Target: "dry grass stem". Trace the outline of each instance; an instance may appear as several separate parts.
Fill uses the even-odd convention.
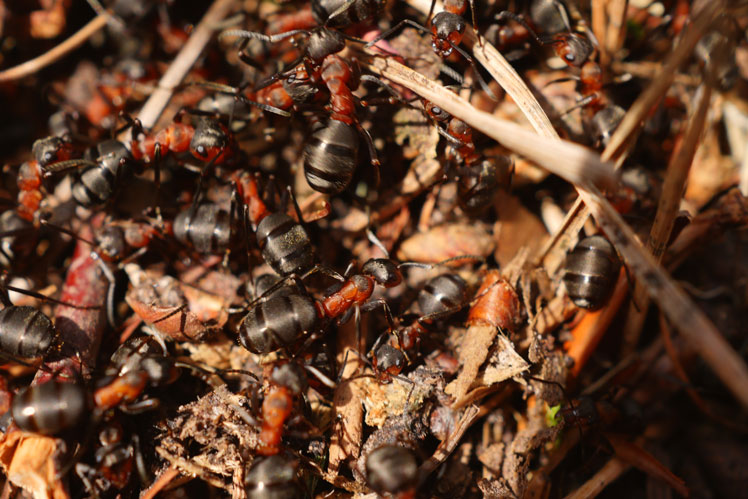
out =
[[[7,82],[19,79],[34,74],[63,57],[83,44],[92,36],[107,25],[111,15],[105,14],[101,14],[94,18],[74,34],[70,37],[47,52],[35,58],[16,66],[0,72],[0,82]]]
[[[695,46],[715,20],[717,16],[723,13],[725,8],[725,1],[714,1],[708,3],[689,27],[684,36],[665,61],[658,75],[628,110],[602,154],[602,158],[610,160],[624,153],[624,150],[637,134],[647,114],[656,103],[660,100],[672,83],[675,77],[677,69],[690,57]]]
[[[633,231],[624,221],[606,199],[597,192],[593,193],[579,191],[584,201],[612,243],[623,257],[631,273],[644,283],[651,299],[655,301],[668,318],[717,375],[744,407],[748,408],[748,368],[738,353],[734,350],[704,313],[672,279],[666,271],[638,241]]]
[[[432,80],[426,78],[407,67],[392,60],[374,58],[368,65],[369,70],[409,89],[442,108],[449,113],[519,154],[575,185],[584,185],[588,183],[607,188],[617,185],[617,177],[611,164],[601,161],[598,155],[589,149],[567,141],[542,137],[514,123],[500,119],[476,109],[467,102]]]
[[[628,0],[607,0],[606,11],[607,9],[607,22],[606,35],[604,39],[598,39],[604,49],[601,52],[601,63],[604,67],[608,67],[609,59],[603,59],[603,52],[608,57],[612,54],[618,53],[624,42],[626,31],[626,12]]]
[[[162,114],[172,96],[174,90],[182,81],[195,63],[214,34],[215,26],[229,14],[233,11],[237,4],[236,0],[216,0],[210,7],[192,33],[190,37],[159,81],[158,87],[151,95],[140,111],[138,116],[143,126],[147,129],[154,127]],[[171,116],[163,118],[170,120]]]
[[[555,138],[559,137],[547,116],[530,90],[519,75],[494,46],[481,36],[481,43],[477,43],[477,37],[469,25],[464,38],[465,45],[471,46],[476,60],[482,64],[499,84],[515,102],[538,134],[550,138]],[[407,0],[410,5],[423,13],[427,15],[431,6],[431,0]],[[442,1],[436,3],[434,12],[439,12],[442,8]]]
[[[352,321],[340,327],[337,345],[337,361],[342,367],[341,383],[336,387],[333,400],[336,416],[335,429],[330,443],[328,472],[335,476],[338,472],[340,464],[347,460],[358,458],[363,436],[363,408],[360,391],[354,382],[348,381],[355,375],[361,364],[357,352],[365,351],[358,342],[359,335]],[[365,337],[365,332],[361,332],[361,336]]]
[[[614,457],[607,462],[596,474],[575,491],[564,498],[567,499],[585,499],[597,496],[601,492],[610,484],[619,478],[624,473],[629,470],[631,466],[619,459]]]
[[[453,432],[443,441],[440,444],[432,456],[420,465],[418,472],[421,481],[430,475],[439,465],[445,461],[454,450],[464,434],[478,418],[480,411],[478,406],[473,405],[467,408],[463,413]]]
[[[606,11],[607,0],[591,0],[591,24],[594,35],[598,41],[605,41],[607,38],[607,31],[608,27]],[[601,44],[599,47],[599,57],[602,67],[607,67],[610,57],[605,44]]]
[[[656,215],[647,242],[647,247],[652,253],[655,259],[660,262],[666,250],[675,218],[678,212],[690,169],[704,129],[711,96],[711,87],[702,84],[695,98],[695,110],[689,121],[683,138],[672,157],[666,173]],[[638,342],[642,327],[648,308],[649,303],[644,283],[637,281],[635,286],[624,329],[623,356],[633,352]]]

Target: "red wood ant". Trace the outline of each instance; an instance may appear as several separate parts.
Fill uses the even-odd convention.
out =
[[[312,188],[320,192],[331,194],[340,193],[350,184],[358,162],[359,141],[358,132],[366,139],[372,166],[380,166],[371,138],[366,130],[361,127],[355,113],[355,99],[352,93],[359,85],[361,80],[360,71],[355,61],[348,61],[337,55],[345,46],[345,39],[358,40],[323,26],[310,31],[295,30],[269,36],[261,33],[239,30],[227,30],[220,36],[235,36],[248,39],[257,39],[274,43],[302,33],[308,37],[302,61],[304,70],[293,68],[270,78],[267,84],[275,84],[290,73],[294,75],[294,82],[304,78],[315,86],[324,85],[330,96],[328,107],[330,114],[325,122],[318,122],[304,149],[304,164],[306,178]],[[281,93],[273,105],[287,106],[311,95],[310,87],[300,87],[301,92],[296,96],[287,91],[287,85],[283,87],[287,96]]]
[[[483,78],[473,58],[464,50],[460,47],[467,25],[463,17],[469,1],[473,19],[473,27],[477,36],[478,31],[474,4],[474,0],[445,0],[444,5],[444,11],[437,13],[432,19],[432,14],[437,0],[432,0],[427,20],[430,25],[430,30],[417,22],[407,19],[401,21],[366,44],[366,48],[372,47],[379,41],[388,37],[403,26],[408,25],[418,30],[429,34],[432,38],[432,46],[436,54],[445,59],[451,55],[453,51],[457,52],[470,64],[481,87],[492,100],[498,100]],[[482,39],[478,36],[478,41],[482,46]]]
[[[423,106],[426,113],[435,123],[438,132],[448,140],[450,145],[448,153],[461,167],[458,171],[459,176],[458,193],[458,201],[463,209],[469,213],[477,213],[490,205],[498,188],[508,188],[511,182],[511,178],[514,166],[510,157],[503,155],[491,157],[487,157],[477,152],[476,145],[473,139],[473,130],[465,122],[448,114],[441,108],[423,99]],[[442,129],[440,123],[446,124],[446,130]]]
[[[345,318],[352,310],[367,311],[380,306],[384,308],[387,318],[391,321],[391,314],[385,301],[380,299],[369,301],[376,286],[393,287],[402,282],[402,275],[397,264],[387,259],[373,259],[365,263],[360,274],[353,275],[344,281],[337,290],[317,301],[308,296],[301,287],[287,286],[286,291],[282,293],[277,291],[289,279],[284,279],[268,290],[256,306],[252,307],[240,324],[239,339],[242,346],[255,353],[266,353],[292,345],[308,333],[319,331],[331,320],[338,318]]]
[[[17,213],[23,219],[30,222],[35,221],[43,199],[42,188],[42,183],[48,166],[54,163],[63,162],[71,159],[73,152],[71,143],[63,137],[50,136],[43,139],[37,140],[31,148],[35,159],[22,164],[18,173],[17,184],[19,188]]]
[[[381,336],[372,348],[373,354],[372,363],[378,379],[382,382],[387,382],[393,376],[399,374],[417,353],[423,336],[427,334],[431,325],[436,321],[444,318],[460,310],[467,302],[467,284],[459,275],[451,273],[445,273],[430,279],[418,293],[417,300],[422,315],[405,327],[397,328],[389,338],[388,342],[379,344],[385,336]]]

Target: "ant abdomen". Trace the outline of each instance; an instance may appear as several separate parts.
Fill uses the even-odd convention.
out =
[[[314,267],[314,250],[306,230],[292,218],[284,213],[275,212],[268,215],[258,224],[256,232],[257,242],[262,252],[263,259],[277,273],[284,276],[296,273],[301,274]]]
[[[609,297],[617,280],[620,267],[620,261],[614,247],[606,238],[600,235],[594,235],[581,240],[567,257],[564,267],[563,280],[569,296],[576,305],[582,308],[593,310],[603,307]]]
[[[96,165],[84,171],[74,185],[72,191],[73,196],[78,203],[84,206],[90,206],[105,203],[112,198],[120,182],[132,174],[133,168],[132,156],[124,144],[116,140],[108,140],[100,143],[94,148],[89,149],[86,153],[86,159],[96,163]]]
[[[65,382],[53,380],[46,383],[30,386],[22,390],[14,397],[11,408],[13,419],[20,429],[24,431],[48,435],[53,435],[74,427],[86,420],[92,404],[90,395],[84,386],[77,383]]]
[[[194,208],[190,208],[178,214],[174,220],[173,229],[175,238],[184,244],[192,246],[195,250],[201,253],[220,253],[229,248],[231,241],[231,219],[230,214],[219,206],[211,203],[203,203]]]
[[[43,355],[50,349],[56,334],[51,319],[34,307],[28,306],[8,306],[0,311],[0,350],[11,356],[25,358],[35,358]]]
[[[300,293],[290,294],[272,294],[269,299],[258,304],[248,312],[239,325],[239,340],[243,347],[254,353],[268,353],[290,345],[294,344],[303,333],[313,331],[318,322],[317,310],[314,301],[309,297]]]
[[[445,312],[457,309],[464,304],[467,298],[467,283],[459,276],[455,274],[442,274],[430,280],[419,293],[417,300],[423,315],[428,316]]]
[[[327,194],[339,194],[350,184],[356,169],[358,162],[359,139],[358,132],[354,126],[338,120],[329,120],[325,126],[316,130],[311,136],[304,149],[304,168],[307,181],[314,190]]]

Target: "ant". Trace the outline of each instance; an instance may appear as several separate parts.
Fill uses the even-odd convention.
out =
[[[476,36],[478,32],[474,0],[445,0],[444,5],[444,10],[431,17],[437,0],[432,0],[426,24],[430,24],[430,30],[417,22],[407,19],[401,21],[366,44],[364,48],[369,48],[375,45],[379,41],[388,37],[403,26],[408,25],[422,32],[429,34],[432,38],[432,46],[436,54],[444,60],[455,51],[461,55],[471,66],[482,88],[491,99],[497,101],[496,97],[482,77],[474,60],[467,52],[460,47],[467,25],[466,20],[462,17],[467,9],[468,1],[471,7],[473,26]],[[478,35],[478,42],[482,46],[482,38]]]
[[[34,359],[43,357],[49,353],[55,345],[57,337],[56,329],[49,317],[33,306],[16,306],[10,301],[9,291],[24,294],[42,300],[74,308],[87,308],[51,298],[33,291],[15,287],[7,284],[8,275],[4,273],[0,279],[0,301],[4,307],[0,312],[0,356],[9,358],[20,363],[26,363],[22,359]]]
[[[75,200],[80,204],[87,207],[104,204],[112,199],[121,183],[132,175],[136,165],[133,157],[125,144],[117,140],[110,139],[101,142],[86,151],[84,158],[53,164],[46,169],[45,176],[49,176],[72,168],[87,167],[79,176],[74,183],[72,193]]]
[[[235,36],[247,39],[258,39],[272,43],[300,34],[306,35],[308,39],[301,61],[304,70],[295,67],[268,78],[267,84],[277,84],[277,80],[294,74],[293,82],[308,81],[315,86],[324,85],[330,96],[328,107],[330,113],[326,120],[317,122],[304,149],[304,163],[305,175],[310,186],[317,191],[329,194],[338,194],[347,188],[351,181],[358,163],[359,133],[365,137],[369,151],[370,163],[377,168],[380,164],[370,135],[360,124],[356,116],[356,100],[352,93],[359,85],[362,79],[356,60],[349,61],[336,55],[345,48],[345,40],[362,41],[323,26],[310,30],[295,30],[273,35],[240,30],[230,30],[223,32],[220,36]],[[306,99],[311,93],[308,88],[302,86],[299,95]],[[290,94],[291,100],[284,98],[285,102],[273,102],[285,106],[296,100]]]
[[[38,213],[41,207],[43,198],[42,189],[42,183],[47,171],[52,164],[64,163],[72,158],[73,152],[72,145],[66,137],[49,136],[35,141],[32,147],[33,160],[23,163],[19,169],[17,183],[19,189],[17,213],[24,221],[38,223]]]
[[[373,355],[372,362],[377,378],[382,382],[386,382],[394,375],[399,375],[412,358],[418,351],[422,336],[426,335],[435,321],[442,319],[460,310],[467,302],[468,285],[459,275],[452,273],[445,273],[430,279],[419,292],[416,300],[422,314],[410,324],[394,330],[388,342],[381,343],[386,336],[380,336],[372,348]]]
[[[402,275],[397,264],[387,259],[372,259],[365,263],[360,273],[347,278],[337,291],[330,293],[319,301],[312,299],[297,282],[297,286],[286,286],[287,278],[272,286],[242,320],[239,327],[239,339],[242,346],[255,353],[266,353],[294,344],[307,333],[319,331],[331,320],[340,318],[343,322],[354,309],[365,312],[377,307],[383,307],[388,320],[392,321],[391,314],[385,301],[380,299],[370,300],[376,286],[380,285],[386,288],[395,286],[402,282]],[[285,293],[273,292],[285,285]]]
[[[276,454],[265,457],[254,459],[250,468],[247,472],[244,479],[244,488],[248,498],[255,499],[265,499],[273,497],[296,497],[303,496],[302,489],[297,479],[298,460],[287,454]]]
[[[369,20],[382,10],[385,4],[384,0],[312,0],[309,6],[297,12],[285,14],[269,25],[267,30],[269,34],[275,34],[302,29],[310,29],[316,26],[324,25],[326,27],[340,29]]]
[[[138,413],[158,408],[159,400],[150,398],[141,398],[148,386],[166,386],[177,380],[182,367],[190,369],[200,375],[212,374],[199,366],[169,357],[161,344],[151,337],[135,336],[122,344],[112,356],[111,363],[93,390],[81,383],[57,379],[24,388],[14,397],[11,408],[11,414],[16,424],[21,430],[46,435],[57,435],[91,421],[95,423],[103,420],[107,412],[115,408],[127,413]],[[225,370],[226,373],[250,374],[237,370]]]
[[[570,67],[579,69],[579,75],[554,80],[551,84],[566,81],[570,79],[577,80],[579,84],[578,90],[581,96],[575,105],[563,112],[564,116],[577,108],[585,109],[590,121],[592,132],[598,144],[605,144],[612,132],[619,124],[624,114],[621,108],[610,103],[603,90],[605,86],[603,70],[598,63],[591,59],[594,49],[592,42],[586,37],[580,34],[572,32],[565,15],[561,16],[568,32],[555,34],[551,37],[539,37],[523,18],[509,11],[502,11],[496,17],[498,21],[509,19],[521,24],[539,45],[551,44],[557,55]],[[550,9],[552,3],[559,12],[566,13],[557,2],[546,2],[545,10]]]
[[[514,164],[510,157],[502,155],[487,158],[478,152],[473,137],[473,129],[467,125],[464,121],[452,116],[441,108],[423,99],[423,107],[428,117],[434,122],[438,132],[447,139],[450,145],[448,153],[454,161],[462,165],[459,170],[458,201],[463,209],[469,213],[478,213],[490,205],[498,188],[506,188],[510,187]],[[446,124],[446,130],[442,129],[440,123]]]
[[[419,293],[417,299],[422,315],[409,325],[396,331],[388,343],[374,346],[373,364],[380,380],[387,381],[389,376],[400,373],[412,356],[417,353],[422,337],[427,333],[434,322],[457,312],[468,304],[468,284],[456,274],[446,273],[429,280]],[[518,327],[520,319],[520,306],[519,299],[514,289],[500,274],[498,270],[487,271],[476,294],[470,304],[466,326],[481,324],[490,325],[499,329],[513,331]]]

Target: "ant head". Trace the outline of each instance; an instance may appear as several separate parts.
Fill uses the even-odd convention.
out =
[[[296,72],[291,74],[289,77],[282,80],[283,89],[287,92],[295,104],[305,104],[313,101],[319,90],[318,86],[312,83],[303,65],[298,67]]]
[[[361,270],[362,274],[373,277],[378,284],[383,286],[389,288],[399,285],[402,281],[402,274],[396,264],[392,261],[388,259],[371,259],[365,263]]]
[[[434,16],[431,23],[432,39],[432,46],[435,52],[442,57],[448,57],[452,52],[455,46],[460,44],[467,25],[461,16],[446,11],[442,11]]]
[[[322,60],[329,55],[337,53],[341,51],[345,48],[345,38],[337,31],[322,28],[311,32],[308,39],[306,51],[309,58],[316,63],[321,63]]]
[[[227,131],[218,120],[211,118],[204,117],[199,119],[192,139],[190,143],[190,150],[203,160],[208,161],[220,155],[223,150],[225,150],[229,142],[229,137]]]
[[[435,121],[440,122],[445,122],[451,120],[452,116],[439,106],[428,101],[424,100],[423,103],[424,108],[427,114],[432,117]]]
[[[99,248],[100,253],[105,260],[112,261],[119,261],[124,257],[127,250],[127,246],[123,229],[121,227],[113,225],[106,225],[95,231],[95,240]]]
[[[69,143],[62,138],[55,136],[48,136],[34,142],[32,146],[32,152],[35,159],[42,167],[58,161],[69,159],[71,148]]]
[[[563,59],[565,63],[572,67],[580,67],[588,60],[594,49],[592,44],[586,37],[573,33],[568,33],[557,36],[554,42],[554,45],[557,56]]]
[[[396,375],[400,373],[406,364],[406,360],[402,351],[394,347],[387,343],[384,343],[374,352],[373,363],[375,370],[390,376]]]

